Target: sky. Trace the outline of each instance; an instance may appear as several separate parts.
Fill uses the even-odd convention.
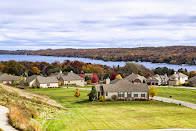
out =
[[[120,47],[131,47],[166,46],[180,45],[191,46],[196,46],[196,0],[0,0],[0,50],[29,50],[46,49],[50,48],[54,49],[63,48],[97,48]]]

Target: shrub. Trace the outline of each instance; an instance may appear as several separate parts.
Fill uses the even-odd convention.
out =
[[[110,98],[106,98],[105,101],[112,101],[112,99]]]
[[[34,89],[37,89],[37,85],[34,85]]]
[[[118,98],[117,101],[124,101],[126,99],[122,98]]]
[[[113,95],[111,96],[112,100],[116,101],[118,98],[118,96],[117,95]]]
[[[106,100],[103,95],[100,95],[99,97],[99,101],[102,102]]]
[[[135,101],[149,101],[146,99],[140,98],[136,98]]]

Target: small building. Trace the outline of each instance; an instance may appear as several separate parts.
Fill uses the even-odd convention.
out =
[[[63,76],[60,77],[59,81],[60,81],[62,85],[73,85],[84,86],[84,78],[83,78],[78,75],[74,73],[73,72],[72,70],[71,72],[69,72]]]
[[[26,79],[26,78],[21,82],[21,86],[24,86],[24,83],[27,81],[29,83],[29,87],[34,87],[35,85],[40,88],[41,88],[56,87],[54,88],[59,87],[59,82],[57,78],[55,77],[43,77],[38,75],[34,75],[32,76],[31,76]]]
[[[11,84],[12,81],[19,83],[21,79],[20,80],[20,76],[12,76],[5,73],[3,74],[1,74],[0,77],[0,83],[6,84],[9,83]]]
[[[129,98],[130,100],[134,100],[138,98],[140,98],[148,100],[149,98],[149,89],[147,84],[143,83],[138,84],[132,83],[125,79],[119,79],[121,80],[116,80],[114,84],[107,84],[97,85],[95,86],[98,93],[98,97],[103,94],[104,98],[112,98],[113,95],[117,95],[119,99],[124,99]]]
[[[42,88],[55,87],[59,87],[59,82],[57,78],[55,77],[44,77],[38,76],[36,79],[36,83],[37,87]]]
[[[196,76],[193,77],[189,79],[188,78],[188,82],[189,86],[194,87],[196,87]]]
[[[140,74],[135,74],[133,73],[129,75],[130,76],[125,77],[125,79],[133,83],[146,83],[147,81],[147,79],[143,76],[138,75]]]
[[[166,74],[164,75],[159,75],[157,74],[153,76],[148,79],[148,81],[149,81],[151,85],[167,85],[168,83],[169,78],[168,78]]]
[[[174,74],[170,76],[169,81],[169,85],[176,85],[183,84],[187,81],[185,80],[188,80],[188,76],[180,72],[175,73],[177,72],[174,73]]]

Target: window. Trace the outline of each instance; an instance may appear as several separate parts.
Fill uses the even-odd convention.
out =
[[[70,83],[70,81],[67,82]]]
[[[108,92],[106,92],[106,96],[108,96]]]
[[[131,97],[131,92],[127,92],[127,97]]]
[[[50,86],[50,83],[48,83],[47,86]]]
[[[134,97],[138,97],[138,94],[134,94]]]
[[[118,95],[119,99],[121,97],[124,97],[124,93],[123,92],[119,92]]]
[[[80,81],[83,82],[83,80]]]
[[[140,94],[142,95],[140,96],[145,98],[145,94]]]

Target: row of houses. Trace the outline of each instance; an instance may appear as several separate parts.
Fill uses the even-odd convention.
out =
[[[75,85],[84,86],[84,78],[83,78],[76,74],[72,71],[65,74],[61,73],[63,72],[56,73],[50,76],[46,77],[45,77],[38,75],[34,75],[27,78],[25,77],[24,76],[21,81],[21,78],[18,76],[11,76],[7,74],[2,74],[0,75],[0,79],[1,83],[5,84],[10,83],[12,82],[10,81],[16,81],[14,82],[20,83],[21,86],[24,86],[27,81],[29,83],[29,87],[34,87],[35,85],[40,88],[57,87],[59,87],[61,85]]]
[[[184,84],[186,82],[188,82],[188,76],[180,72],[175,73],[177,72],[174,73],[174,74],[168,77],[167,75],[159,75],[157,74],[153,76],[148,78],[147,80],[150,84],[151,85],[171,85],[171,86],[175,85]]]

